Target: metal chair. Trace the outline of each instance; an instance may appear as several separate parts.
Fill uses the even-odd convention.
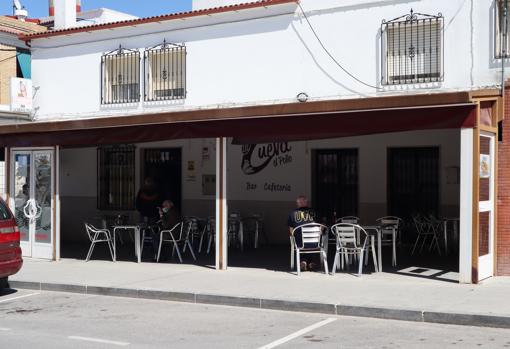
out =
[[[416,215],[412,217],[418,234],[412,249],[411,254],[414,255],[416,249],[421,239],[422,241],[420,249],[421,254],[428,237],[430,237],[429,251],[431,251],[435,244],[439,255],[441,255],[441,249],[439,243],[439,231],[441,227],[442,223],[438,220],[428,217],[423,217]]]
[[[398,217],[392,216],[386,216],[377,219],[377,223],[380,225],[381,233],[381,246],[392,246],[392,265],[394,268],[397,264],[397,253],[396,246],[399,234],[399,227],[402,223],[402,219]]]
[[[345,217],[338,218],[335,223],[342,223],[357,224],[355,225],[359,224],[359,217],[353,216],[343,216]]]
[[[184,246],[188,246],[192,256],[196,262],[196,257],[194,253],[193,249],[189,240],[189,235],[191,228],[192,223],[189,221],[185,221],[177,223],[170,229],[164,229],[160,231],[160,238],[157,256],[155,261],[159,262],[163,242],[168,242],[173,245],[172,250],[172,258],[176,251],[181,264],[183,262],[181,252],[179,246],[182,245],[182,253],[186,252]],[[166,234],[168,234],[168,238],[164,238]]]
[[[259,245],[259,238],[262,228],[262,219],[261,215],[254,214],[249,216],[242,219],[243,227],[243,235],[244,233],[243,240],[249,235],[253,235],[253,245],[256,250]]]
[[[235,247],[239,246],[242,251],[244,245],[243,237],[241,215],[238,213],[229,213],[227,234],[228,238],[227,242],[229,247],[233,246]]]
[[[108,244],[109,250],[113,261],[115,260],[114,255],[112,244],[112,239],[110,231],[107,229],[99,229],[88,223],[84,223],[88,236],[91,242],[91,245],[87,254],[85,262],[89,261],[93,251],[96,243],[105,242]]]
[[[360,226],[355,224],[345,223],[338,223],[331,227],[331,229],[336,238],[336,249],[332,271],[333,276],[337,268],[344,268],[344,259],[347,265],[348,264],[347,257],[352,256],[359,260],[358,271],[358,276],[362,276],[362,271],[364,259],[364,255],[367,245],[368,233]],[[375,251],[373,250],[374,264],[377,271],[377,265],[375,261]]]
[[[300,254],[311,254],[315,253],[320,255],[321,263],[323,263],[326,275],[328,272],[327,257],[327,253],[324,246],[325,245],[323,239],[328,237],[323,233],[327,232],[327,227],[321,224],[315,223],[309,223],[297,227],[292,230],[290,238],[291,244],[291,269],[294,269],[294,255],[295,253],[297,275],[300,275]],[[301,241],[299,245],[296,241],[296,233],[301,234]]]
[[[201,234],[199,244],[199,248],[198,253],[201,253],[202,247],[203,242],[206,237],[208,238],[208,242],[207,253],[208,255],[210,252],[211,246],[213,241],[215,241],[216,223],[215,217],[209,217],[207,219]]]

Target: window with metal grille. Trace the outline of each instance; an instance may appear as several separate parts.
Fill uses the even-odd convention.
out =
[[[381,40],[382,84],[387,85],[438,82],[443,80],[443,45],[444,41],[443,18],[441,14],[434,16],[415,13],[411,10],[410,14],[398,17],[390,21],[383,20],[381,31]]]
[[[140,53],[136,50],[130,50],[120,47],[116,50],[102,55],[102,77],[101,92],[102,104],[114,104],[139,102],[140,98]]]
[[[103,210],[129,210],[134,209],[135,193],[135,146],[129,145],[125,146],[104,147],[98,148],[98,169],[97,202],[98,209]]]
[[[144,53],[144,58],[145,80],[144,89],[145,101],[154,101],[184,99],[186,96],[186,48],[184,45],[170,44],[165,41],[160,45],[146,49]]]
[[[508,26],[508,20],[505,16],[505,3],[506,5],[506,11],[510,16],[509,7],[510,1],[506,0],[496,0],[494,8],[495,10],[494,24],[495,24],[494,46],[495,52],[495,58],[509,57],[508,50],[510,46],[510,42],[508,33],[504,36],[504,32]]]

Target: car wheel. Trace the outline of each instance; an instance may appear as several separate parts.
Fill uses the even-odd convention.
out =
[[[0,290],[4,289],[5,288],[9,288],[8,278],[6,277],[4,278],[0,278]]]

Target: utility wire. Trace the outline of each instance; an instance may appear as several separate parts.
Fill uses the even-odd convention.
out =
[[[307,16],[303,8],[300,3],[301,2],[297,2],[297,3],[300,8],[302,13],[312,32],[316,38],[322,48],[326,53],[339,68],[345,72],[345,73],[358,82],[364,85],[375,89],[379,90],[382,88],[367,83],[361,80],[351,73],[345,68],[340,63],[330,52],[325,46],[312,25]]]

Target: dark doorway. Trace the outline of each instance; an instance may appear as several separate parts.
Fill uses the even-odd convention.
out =
[[[412,221],[412,214],[431,215],[437,216],[439,212],[439,147],[428,147],[426,148],[392,148],[388,149],[388,214],[397,216],[407,221]]]
[[[182,189],[182,180],[181,149],[177,148],[152,148],[150,149],[143,149],[142,158],[143,167],[142,180],[148,177],[150,177],[154,179],[165,199],[169,199],[175,204],[177,208],[181,209]]]
[[[323,221],[330,222],[337,218],[350,215],[358,216],[358,149],[329,149],[327,150],[316,150],[314,154],[314,174],[313,202],[319,216]]]

